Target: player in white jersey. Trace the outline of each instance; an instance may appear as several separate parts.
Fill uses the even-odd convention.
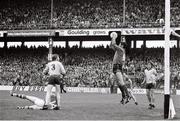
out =
[[[60,84],[61,84],[63,80],[62,78],[65,76],[66,72],[64,68],[64,67],[60,61],[59,63],[59,56],[56,54],[55,53],[52,57],[52,61],[47,64],[46,67],[43,72],[44,74],[48,74],[49,75],[47,88],[46,97],[45,104],[43,108],[44,110],[48,109],[48,108],[50,101],[50,95],[53,87],[55,86],[56,90],[55,95],[56,93],[57,100],[57,104],[60,109]]]
[[[155,108],[155,106],[154,101],[155,103],[154,94],[154,90],[156,82],[156,79],[157,73],[155,68],[153,68],[153,63],[151,62],[149,62],[147,66],[147,69],[144,70],[144,76],[145,74],[144,82],[143,80],[142,85],[145,81],[146,83],[146,90],[147,96],[149,103],[149,109]]]
[[[17,106],[17,109],[29,109],[38,110],[42,110],[45,103],[46,102],[42,99],[34,96],[25,95],[23,94],[19,94],[11,92],[10,91],[11,96],[17,97],[23,99],[25,99],[33,103],[33,105],[29,106]],[[56,98],[54,94],[51,94],[51,102],[49,104],[49,109],[56,110],[57,108],[57,103]]]

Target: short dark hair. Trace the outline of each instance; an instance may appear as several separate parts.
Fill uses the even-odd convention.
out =
[[[57,54],[53,54],[52,57],[52,61],[54,61],[60,56]]]

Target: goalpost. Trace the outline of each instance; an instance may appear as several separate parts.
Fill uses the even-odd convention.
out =
[[[48,57],[48,61],[51,61],[52,60],[53,48],[53,38],[51,37],[48,38],[49,50]]]
[[[164,87],[164,118],[166,119],[168,118],[169,110],[170,93],[170,0],[165,0],[165,36],[164,34],[165,40],[165,44],[164,59],[165,76]]]
[[[165,75],[164,88],[164,119],[169,119],[174,118],[175,112],[175,111],[174,107],[173,102],[170,96],[170,36],[171,32],[170,23],[170,0],[165,0],[165,36],[164,34],[165,39],[165,43],[164,60]]]

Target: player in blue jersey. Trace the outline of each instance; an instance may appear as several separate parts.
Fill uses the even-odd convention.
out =
[[[115,51],[114,57],[113,60],[113,72],[116,77],[116,81],[118,86],[122,93],[122,99],[121,101],[124,105],[124,103],[128,103],[130,98],[128,97],[130,97],[126,86],[124,82],[122,72],[122,68],[125,62],[125,50],[123,46],[123,43],[121,43],[118,45],[117,46],[116,40],[118,36],[116,32],[112,32],[110,35],[112,40],[111,41],[110,47]]]

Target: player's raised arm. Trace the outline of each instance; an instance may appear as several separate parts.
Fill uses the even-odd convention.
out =
[[[116,32],[112,32],[110,35],[111,39],[112,37],[110,47],[111,48],[114,50],[119,50],[123,51],[123,48],[120,46],[116,44],[116,40],[118,36]]]
[[[177,37],[180,38],[180,35],[173,30],[171,30],[171,33],[172,35]]]

